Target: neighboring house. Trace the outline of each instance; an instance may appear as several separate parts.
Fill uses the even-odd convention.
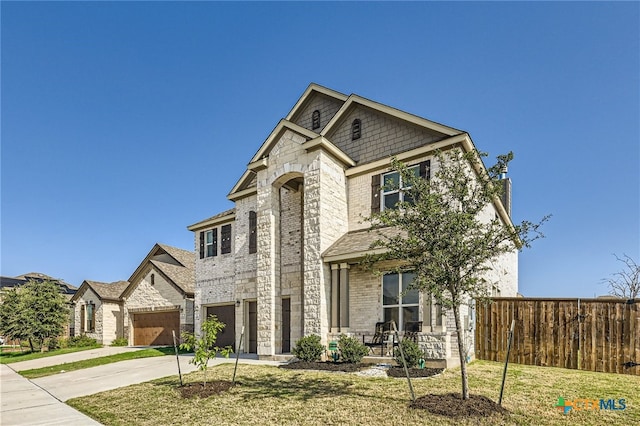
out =
[[[2,300],[2,292],[14,289],[30,281],[40,282],[49,281],[56,283],[69,302],[78,289],[78,288],[59,279],[54,278],[42,273],[32,272],[15,277],[10,277],[0,276],[0,303]],[[70,309],[69,321],[65,327],[64,337],[67,337],[74,334],[74,318],[73,311]]]
[[[75,306],[76,334],[85,334],[103,344],[109,344],[116,338],[127,338],[130,345],[146,346],[151,345],[171,345],[173,341],[173,331],[178,339],[182,331],[193,331],[193,306],[194,266],[195,258],[192,252],[161,244],[156,244],[127,281],[120,281],[108,284],[89,281],[84,281],[74,298]]]
[[[258,354],[260,358],[270,358],[289,352],[297,340],[305,335],[318,334],[325,344],[343,333],[360,338],[372,334],[376,323],[394,319],[402,332],[409,322],[421,322],[417,340],[429,357],[455,364],[458,358],[453,316],[441,310],[428,296],[414,291],[397,298],[411,279],[411,273],[377,276],[360,266],[360,262],[377,236],[362,218],[393,205],[404,196],[402,189],[385,190],[384,182],[394,176],[389,170],[391,156],[396,156],[426,178],[437,169],[434,151],[456,147],[469,151],[475,148],[468,133],[353,95],[345,95],[311,83],[286,117],[280,121],[249,162],[247,168],[228,196],[235,208],[188,226],[194,232],[196,253],[195,324],[197,329],[206,315],[215,314],[228,326],[218,343],[224,345],[237,342],[245,325],[244,350]],[[488,278],[493,284],[492,292],[504,296],[515,296],[517,292],[517,254],[515,250],[495,262]],[[510,191],[503,204],[499,199],[484,212],[487,220],[496,217],[509,224]],[[473,354],[473,312],[463,309],[462,314],[468,330],[470,353]]]
[[[112,283],[106,283],[84,280],[72,300],[75,306],[75,335],[85,335],[104,345],[108,345],[115,339],[123,336],[123,313],[121,294],[130,284],[126,281],[120,281]]]

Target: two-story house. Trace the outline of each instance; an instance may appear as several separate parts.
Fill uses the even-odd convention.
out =
[[[361,266],[360,262],[377,236],[363,218],[381,209],[390,208],[404,195],[401,188],[391,190],[383,184],[389,177],[390,158],[395,156],[426,177],[435,167],[434,151],[457,147],[468,151],[474,149],[470,134],[355,95],[346,95],[312,83],[285,118],[281,120],[250,160],[246,169],[227,197],[235,204],[233,208],[187,227],[194,232],[196,253],[195,320],[196,331],[206,316],[215,314],[228,325],[218,343],[235,345],[245,327],[243,350],[267,358],[287,353],[300,337],[317,333],[325,344],[342,333],[358,337],[374,332],[375,323],[394,319],[402,332],[407,322],[422,322],[418,341],[430,358],[446,360],[448,365],[455,364],[458,358],[453,318],[434,304],[428,296],[414,291],[402,293],[412,278],[410,273],[378,276]],[[515,251],[495,263],[491,279],[497,292],[504,296],[515,296],[517,292],[517,255]],[[499,199],[485,212],[489,218],[500,217],[506,225],[511,223],[507,207]],[[462,310],[470,330],[473,323],[471,311]]]

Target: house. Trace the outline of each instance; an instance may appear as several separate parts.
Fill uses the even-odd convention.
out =
[[[312,83],[284,119],[280,121],[255,153],[228,196],[234,207],[189,226],[194,235],[196,256],[195,277],[195,329],[209,314],[216,314],[227,326],[219,344],[233,344],[239,341],[244,325],[243,350],[267,359],[288,353],[297,340],[305,335],[318,334],[325,344],[343,334],[359,337],[373,333],[376,323],[394,319],[403,333],[407,323],[420,324],[416,338],[429,357],[453,366],[458,358],[453,315],[443,311],[426,295],[414,291],[398,297],[412,277],[410,273],[377,276],[359,265],[376,236],[362,218],[382,209],[391,208],[403,195],[402,188],[387,191],[383,182],[390,177],[390,158],[395,156],[426,177],[436,168],[435,151],[456,147],[469,151],[475,148],[467,133],[355,95],[346,95]],[[515,250],[494,263],[489,279],[493,284],[492,292],[514,297],[517,292],[517,254]],[[505,225],[511,224],[509,212],[510,192],[504,201],[496,199],[486,212],[487,218],[500,217]],[[468,331],[467,345],[473,355],[473,311],[463,307],[462,312]]]
[[[74,335],[85,335],[94,339],[99,343],[107,345],[117,338],[124,336],[123,327],[122,304],[121,294],[128,286],[130,282],[122,281],[107,283],[85,280],[72,299],[74,306],[74,322],[76,326],[74,330]]]
[[[78,288],[64,281],[39,272],[32,272],[14,277],[0,276],[0,303],[3,299],[3,293],[6,291],[12,290],[21,286],[30,281],[37,282],[49,281],[53,282],[59,286],[61,292],[69,302],[78,289]],[[70,310],[69,320],[65,326],[63,336],[67,337],[74,334],[74,316],[72,310]]]
[[[162,244],[155,244],[151,250],[128,280],[111,283],[103,283],[85,280],[72,300],[75,306],[76,335],[85,334],[103,344],[109,344],[116,338],[127,338],[130,345],[173,345],[173,331],[178,338],[182,331],[193,331],[194,264],[195,258],[192,252]]]

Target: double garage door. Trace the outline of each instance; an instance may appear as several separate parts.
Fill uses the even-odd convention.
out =
[[[173,338],[172,331],[175,331],[177,339],[180,334],[180,315],[179,311],[167,311],[165,312],[144,313],[134,314],[133,319],[134,341],[134,345],[138,346],[167,345],[173,345]]]

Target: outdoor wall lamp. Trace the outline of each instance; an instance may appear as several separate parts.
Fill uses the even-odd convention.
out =
[[[241,303],[240,300],[236,300],[236,306],[239,307]]]

